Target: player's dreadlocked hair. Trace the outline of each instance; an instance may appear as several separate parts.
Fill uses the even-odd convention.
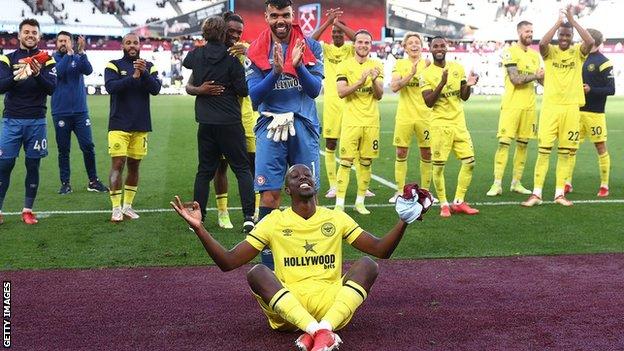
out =
[[[279,10],[292,5],[293,4],[292,0],[266,0],[265,3],[266,7],[271,6],[276,8]]]
[[[231,11],[226,11],[228,12],[223,13],[223,18],[226,23],[232,21],[234,21],[244,24],[244,22],[241,16],[238,14]]]

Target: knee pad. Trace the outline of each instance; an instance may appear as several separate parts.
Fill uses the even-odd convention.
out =
[[[341,167],[349,168],[350,169],[353,164],[353,161],[351,160],[341,159],[339,163]]]
[[[367,167],[371,166],[372,162],[372,160],[370,159],[360,159],[359,162],[361,166]]]

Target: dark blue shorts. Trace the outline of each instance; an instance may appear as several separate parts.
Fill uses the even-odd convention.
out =
[[[2,129],[0,133],[0,159],[6,159],[17,158],[21,147],[23,146],[27,158],[42,158],[48,155],[48,147],[46,127],[46,119],[42,118],[32,119],[2,118]]]
[[[256,152],[255,175],[254,186],[256,191],[279,190],[284,187],[285,175],[289,166],[297,164],[304,164],[311,169],[315,178],[316,188],[318,190],[320,186],[320,174],[319,133],[313,127],[302,121],[302,119],[295,117],[294,122],[296,132],[295,136],[289,136],[287,142],[275,142],[271,139],[267,138],[267,131],[266,127],[270,121],[270,118],[260,117],[255,128],[256,140]]]

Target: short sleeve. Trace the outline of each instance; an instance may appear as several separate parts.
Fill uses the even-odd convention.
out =
[[[347,70],[345,62],[347,61],[342,61],[344,62],[339,63],[336,68],[336,77],[337,81],[347,81],[348,83]]]
[[[270,214],[257,224],[251,232],[247,234],[245,240],[249,243],[256,249],[260,251],[264,249],[265,247],[270,246],[270,237],[271,229],[273,226],[274,219],[273,219],[275,215]]]
[[[349,215],[341,211],[338,217],[340,225],[340,230],[342,238],[350,244],[351,244],[362,234],[363,230]]]
[[[517,58],[515,57],[514,56],[512,51],[511,48],[507,48],[503,50],[502,55],[502,62],[503,66],[508,67],[513,66],[517,66],[518,62]]]

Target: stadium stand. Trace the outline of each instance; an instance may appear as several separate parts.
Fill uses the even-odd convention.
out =
[[[122,25],[119,21],[113,14],[103,13],[95,6],[95,4],[89,1],[83,1],[79,2],[70,0],[65,0],[61,2],[63,10],[59,11],[57,17],[62,18],[65,24],[80,23],[88,23],[89,25],[102,26],[118,27]]]
[[[129,9],[128,13],[121,16],[132,26],[140,25],[157,20],[161,20],[177,16],[178,14],[172,5],[169,1],[164,1],[161,3],[162,7],[155,3],[159,3],[157,1],[135,0],[126,2],[126,8]]]
[[[32,8],[23,1],[15,1],[11,2],[10,6],[2,6],[2,19],[11,19],[19,22],[20,21],[25,18],[34,18],[42,24],[55,24],[54,20],[48,13],[44,11],[43,14],[39,13],[40,14],[35,15]]]

